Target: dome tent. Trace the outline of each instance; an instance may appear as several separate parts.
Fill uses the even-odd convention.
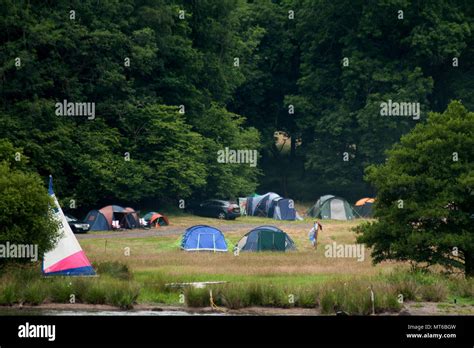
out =
[[[350,220],[354,219],[354,214],[353,210],[351,206],[344,198],[338,197],[331,195],[326,195],[320,197],[314,205],[308,210],[307,215],[317,218],[323,219],[346,220]]]
[[[277,194],[272,192],[267,193],[259,196],[249,197],[247,199],[247,215],[252,216],[260,216],[267,217],[271,202],[276,198],[281,197]]]
[[[259,196],[247,197],[245,202],[246,206],[246,215],[272,218],[278,220],[291,220],[302,219],[297,213],[294,205],[294,201],[288,198],[284,198],[277,194],[272,192],[267,193]]]
[[[294,201],[290,199],[278,197],[271,202],[270,207],[268,213],[268,217],[278,220],[288,220],[292,221],[297,219],[297,213],[294,206]]]
[[[355,203],[355,207],[354,209],[357,214],[361,217],[372,217],[373,215],[373,205],[376,199],[372,198],[366,198],[368,197],[360,199]]]
[[[90,224],[90,230],[112,230],[112,221],[118,220],[121,226],[121,227],[129,229],[138,228],[139,226],[138,216],[134,209],[128,207],[126,208],[116,205],[110,205],[97,210],[93,210],[88,213],[85,219],[85,222]]]
[[[161,226],[165,226],[169,225],[169,219],[165,216],[159,213],[153,211],[148,213],[143,216],[143,219],[151,226],[157,227]]]
[[[223,233],[219,230],[213,227],[205,225],[197,225],[191,227],[187,229],[183,235],[181,243],[181,249],[188,251],[213,251],[226,252],[228,251],[227,244],[224,237]]]
[[[238,242],[237,247],[240,251],[279,251],[296,250],[294,242],[286,233],[274,226],[268,226],[266,225],[255,228],[249,232]]]

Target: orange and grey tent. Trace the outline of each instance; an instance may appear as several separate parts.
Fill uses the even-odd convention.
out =
[[[148,212],[143,218],[149,225],[150,226],[157,227],[169,225],[169,221],[167,217],[159,213],[155,212]]]
[[[112,220],[118,220],[122,228],[139,228],[139,223],[138,216],[134,209],[130,208],[125,208],[115,205],[110,205],[97,210],[93,210],[89,212],[85,220],[85,222],[89,223],[91,227],[91,230],[112,230]]]
[[[376,199],[372,198],[366,198],[368,197],[360,199],[355,203],[355,210],[358,215],[362,217],[372,217],[373,215],[373,205]]]

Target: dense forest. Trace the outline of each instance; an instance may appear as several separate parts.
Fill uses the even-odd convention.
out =
[[[13,165],[39,174],[45,180],[50,173],[55,177],[57,194],[66,202],[73,199],[83,211],[109,203],[132,205],[138,208],[177,203],[179,199],[228,198],[271,191],[296,199],[314,201],[320,195],[330,193],[344,196],[350,200],[374,194],[372,187],[364,181],[364,169],[371,164],[384,163],[386,151],[418,123],[425,122],[427,113],[444,111],[452,99],[460,100],[467,109],[474,110],[474,3],[469,0],[446,1],[398,0],[280,0],[197,0],[33,1],[1,0],[0,35],[0,159],[9,159]],[[420,117],[380,117],[380,104],[390,100],[420,103]],[[258,165],[218,163],[217,152],[225,148],[259,150]],[[58,103],[93,103],[93,114],[70,117],[58,113]]]

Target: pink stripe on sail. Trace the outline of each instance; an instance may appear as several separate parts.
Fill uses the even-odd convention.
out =
[[[69,256],[65,258],[44,270],[45,273],[57,272],[63,270],[89,266],[91,265],[84,252],[82,250]]]

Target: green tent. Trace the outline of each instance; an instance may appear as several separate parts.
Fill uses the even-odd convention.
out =
[[[324,219],[345,220],[350,220],[354,219],[354,214],[353,210],[351,206],[344,198],[338,197],[331,195],[326,195],[320,197],[314,205],[308,210],[307,215],[316,218]]]
[[[260,226],[247,233],[237,244],[237,248],[242,251],[280,251],[295,250],[296,248],[293,241],[286,233],[274,226]]]

